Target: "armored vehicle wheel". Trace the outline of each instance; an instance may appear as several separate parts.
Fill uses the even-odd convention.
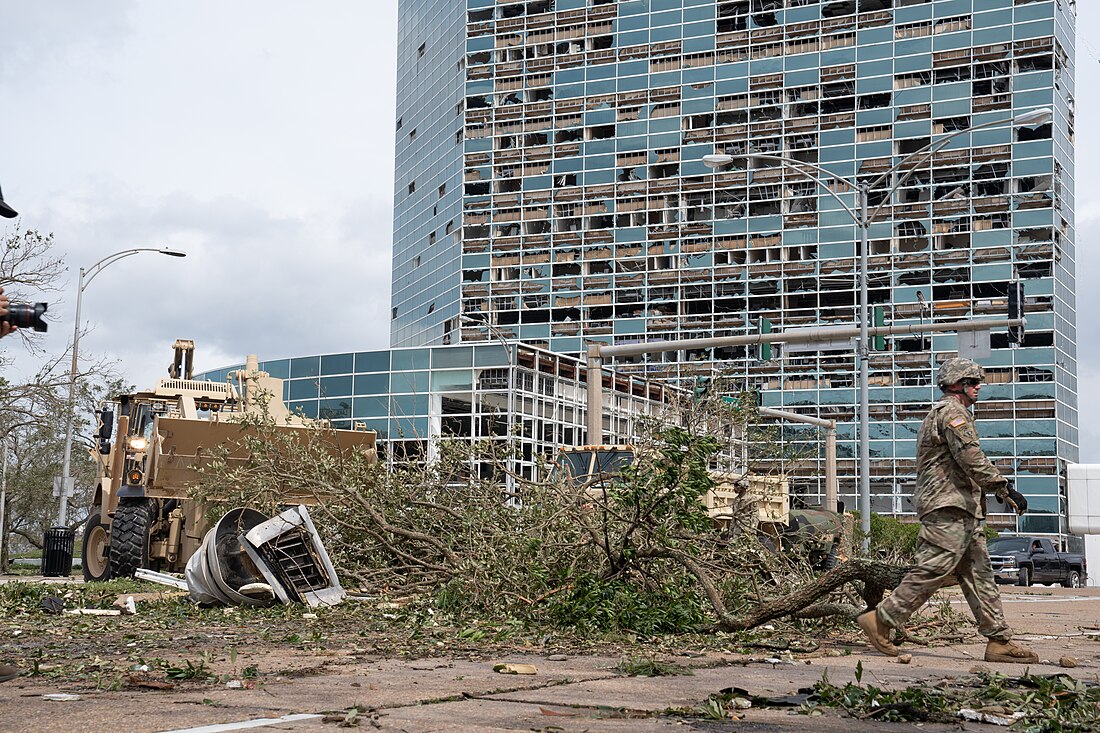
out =
[[[107,531],[101,521],[99,508],[94,506],[92,512],[88,517],[84,526],[81,557],[82,561],[83,576],[85,581],[104,581],[109,579],[108,542]]]
[[[137,570],[148,565],[149,533],[151,518],[151,507],[145,498],[124,498],[119,501],[112,523],[109,553],[109,562],[110,578],[132,577]]]

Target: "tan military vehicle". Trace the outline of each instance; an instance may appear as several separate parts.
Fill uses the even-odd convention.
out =
[[[719,528],[735,534],[744,531],[755,532],[762,542],[776,550],[798,548],[815,568],[829,569],[837,564],[838,554],[843,554],[844,522],[840,515],[820,509],[792,509],[788,481],[780,477],[712,471],[713,487],[702,499],[710,516]],[[592,498],[599,498],[623,468],[633,464],[636,449],[630,445],[590,445],[562,448],[553,469],[554,474],[564,475],[568,483],[584,489]]]
[[[259,370],[257,356],[249,355],[245,368],[232,373],[226,383],[192,379],[193,341],[177,340],[169,378],[161,380],[155,389],[122,395],[101,408],[97,450],[98,480],[84,532],[82,558],[85,581],[131,576],[140,568],[181,573],[191,555],[197,550],[207,529],[202,506],[188,496],[188,487],[197,482],[200,470],[217,449],[228,449],[229,462],[248,459],[243,440],[250,428],[240,423],[248,415],[268,415],[280,431],[290,431],[305,440],[323,440],[333,452],[365,451],[371,460],[376,460],[376,432],[363,430],[339,430],[290,414],[282,400],[283,381]],[[309,503],[309,498],[287,489],[287,504]]]

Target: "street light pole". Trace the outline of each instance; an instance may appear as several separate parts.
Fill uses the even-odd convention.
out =
[[[513,474],[515,466],[514,415],[517,362],[513,353],[513,346],[498,327],[488,321],[475,318],[469,315],[464,314],[459,317],[462,322],[485,328],[489,333],[499,341],[504,348],[508,359],[507,395],[506,402],[507,417],[506,421],[507,437],[507,444],[509,452],[509,467],[505,477],[505,484],[509,501],[515,501],[515,478]]]
[[[860,272],[859,276],[860,324],[858,384],[859,395],[860,483],[859,502],[860,508],[861,530],[865,545],[869,543],[870,531],[870,504],[869,399],[869,365],[870,355],[868,299],[869,235],[870,221],[868,217],[869,199],[869,188],[865,182],[859,185]]]
[[[78,288],[75,310],[75,321],[68,395],[67,417],[60,487],[60,506],[56,526],[67,526],[68,498],[68,487],[71,463],[71,453],[74,434],[76,387],[78,371],[78,357],[82,295],[95,276],[108,266],[126,257],[145,252],[152,252],[174,257],[185,257],[186,253],[166,248],[134,248],[116,252],[100,260],[87,269],[83,268],[79,269]]]
[[[995,120],[962,130],[958,130],[910,154],[870,182],[854,182],[839,177],[818,165],[780,155],[761,153],[748,153],[744,155],[712,154],[703,156],[704,165],[715,169],[731,163],[738,158],[775,161],[813,181],[841,205],[842,209],[848,213],[859,230],[860,247],[859,302],[860,335],[857,354],[859,387],[860,498],[861,529],[865,548],[869,542],[870,528],[869,406],[869,371],[870,345],[868,334],[868,250],[870,226],[882,209],[890,203],[893,195],[915,172],[920,165],[928,161],[954,138],[979,130],[1007,125],[1015,127],[1032,127],[1046,124],[1053,119],[1053,110],[1041,108],[1007,119]],[[824,178],[843,180],[858,191],[858,213],[827,185]],[[886,191],[881,203],[870,211],[869,199],[870,192],[906,167],[910,168]]]

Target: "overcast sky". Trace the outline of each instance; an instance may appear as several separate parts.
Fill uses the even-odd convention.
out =
[[[198,368],[222,367],[254,352],[265,358],[387,347],[388,327],[397,0],[234,0],[142,1],[132,0],[0,0],[0,180],[7,202],[22,213],[21,226],[54,233],[72,275],[61,293],[45,295],[58,318],[43,341],[50,350],[61,350],[71,337],[77,271],[120,249],[162,245],[187,251],[186,260],[143,254],[112,265],[86,289],[82,313],[92,331],[81,343],[81,353],[115,356],[133,382],[145,387],[165,372],[174,338],[196,339]],[[1100,2],[1078,4],[1077,140],[1079,161],[1100,161]],[[1079,372],[1082,462],[1100,462],[1100,348],[1087,314],[1100,313],[1100,288],[1079,287]],[[1100,262],[1091,234],[1100,224],[1100,167],[1082,164],[1077,170],[1077,282],[1100,283]],[[18,348],[8,338],[0,348]]]
[[[194,338],[199,368],[223,366],[254,352],[265,358],[387,346],[395,89],[396,0],[293,2],[258,0],[163,2],[119,0],[0,0],[0,180],[7,202],[20,212],[22,226],[54,233],[72,275],[62,293],[46,296],[58,318],[43,341],[60,351],[72,336],[77,271],[113,252],[133,247],[166,246],[187,251],[186,260],[143,253],[112,265],[85,289],[82,316],[93,330],[81,343],[81,353],[116,355],[134,382],[143,387],[165,374],[175,338]]]

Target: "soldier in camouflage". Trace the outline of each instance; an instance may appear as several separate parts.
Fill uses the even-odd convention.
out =
[[[901,628],[912,613],[921,607],[954,574],[982,634],[988,638],[984,660],[994,662],[1037,663],[1036,653],[1011,641],[1012,631],[1006,622],[990,562],[983,530],[985,492],[992,493],[1022,515],[1027,509],[1026,499],[1003,477],[982,452],[970,407],[975,404],[985,375],[983,367],[968,359],[954,358],[943,362],[936,381],[944,394],[924,420],[917,437],[917,479],[914,500],[921,524],[916,551],[916,566],[886,600],[857,619],[873,646],[886,655],[897,656],[899,651],[890,638],[892,629]]]

